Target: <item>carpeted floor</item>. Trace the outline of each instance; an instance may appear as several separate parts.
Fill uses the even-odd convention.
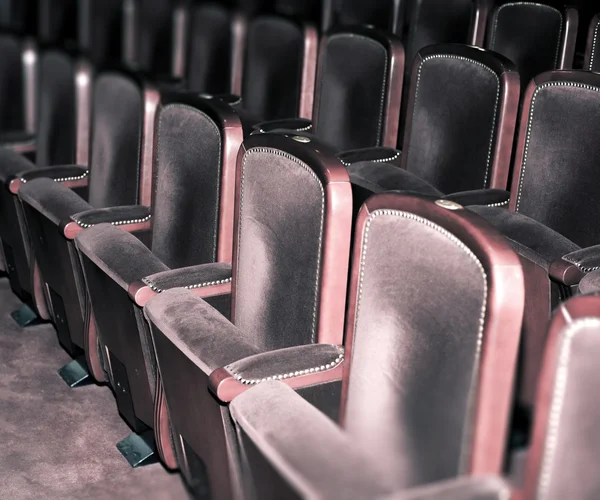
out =
[[[20,329],[8,314],[20,306],[20,302],[11,292],[6,279],[0,279],[0,499],[12,500],[139,499],[188,499],[179,476],[168,472],[159,464],[133,470],[115,448],[115,444],[131,432],[118,414],[112,393],[108,388],[93,385],[70,390],[57,374],[57,369],[70,359],[59,345],[52,325],[42,325]]]

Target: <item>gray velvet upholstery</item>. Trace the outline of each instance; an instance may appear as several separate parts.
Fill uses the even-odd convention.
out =
[[[218,263],[203,264],[160,272],[144,276],[143,281],[155,291],[160,292],[173,288],[177,288],[182,287],[190,289],[202,288],[224,283],[231,282],[232,274],[231,263],[227,263],[217,262]]]
[[[364,162],[369,161],[381,163],[385,163],[400,164],[402,152],[393,148],[383,147],[374,147],[341,152],[338,156],[346,166],[348,166],[353,163]]]
[[[344,419],[346,429],[360,447],[399,489],[452,477],[464,472],[468,457],[463,454],[469,448],[473,407],[471,400],[479,367],[483,316],[487,306],[487,277],[479,260],[450,235],[439,227],[403,212],[382,212],[371,215],[367,239],[363,240],[360,284],[351,363],[352,369],[348,385],[346,413]],[[442,262],[444,273],[437,272]],[[376,419],[372,408],[378,408]],[[421,286],[425,282],[436,286]]]
[[[283,498],[330,499],[334,498],[357,499],[374,498],[394,491],[394,485],[383,472],[377,461],[373,462],[361,449],[361,444],[339,428],[336,424],[281,382],[270,381],[258,385],[239,395],[230,405],[231,413],[237,427],[242,453],[249,468],[244,471],[246,479],[245,487],[249,492],[256,488],[256,497],[265,500]]]
[[[238,360],[259,353],[256,347],[249,343],[245,334],[211,306],[188,290],[180,289],[167,290],[149,300],[144,309],[144,314],[148,318],[155,341],[160,367],[161,343],[165,340],[157,340],[164,337],[180,350],[182,354],[205,374],[210,375],[214,370]],[[158,330],[162,335],[157,335]]]
[[[262,351],[315,342],[319,295],[319,282],[325,207],[324,187],[311,168],[297,159],[274,149],[255,148],[248,151],[243,160],[237,239],[238,249],[237,273],[234,278],[237,292],[233,315],[236,324],[252,344]]]
[[[545,225],[582,247],[599,244],[600,234],[595,220],[600,216],[600,207],[593,203],[584,203],[584,200],[595,200],[600,194],[600,184],[595,182],[597,165],[600,160],[600,144],[588,132],[600,126],[600,76],[590,75],[590,83],[583,84],[566,74],[557,81],[545,82],[537,85],[532,100],[527,132],[528,136],[524,159],[519,177],[513,180],[513,194],[516,198],[516,211]]]
[[[74,180],[83,179],[88,176],[89,172],[88,167],[77,165],[62,165],[58,166],[54,166],[39,168],[32,170],[27,170],[19,176],[21,182],[26,183],[41,178],[48,178],[60,182],[67,180]]]
[[[229,364],[226,368],[236,379],[246,384],[253,384],[264,381],[286,378],[290,378],[299,374],[305,374],[332,368],[343,361],[344,350],[341,346],[325,344],[308,345],[296,346],[262,353],[241,359]]]
[[[217,254],[218,225],[221,179],[222,132],[213,119],[200,110],[178,103],[165,105],[160,112],[158,124],[158,138],[156,160],[153,176],[153,233],[151,246],[153,253],[171,269],[215,261]]]
[[[110,223],[114,225],[133,224],[148,221],[151,217],[150,208],[142,205],[132,205],[126,206],[94,209],[74,214],[69,217],[80,226],[85,228],[103,223]]]
[[[525,89],[533,77],[545,71],[550,71],[559,67],[559,60],[563,30],[563,14],[557,9],[541,3],[540,2],[507,2],[495,9],[489,20],[486,43],[486,47],[504,55],[513,61],[517,65],[521,78],[522,89]]]
[[[290,130],[298,132],[306,132],[312,130],[312,124],[311,120],[300,118],[294,118],[292,119],[287,119],[273,120],[264,122],[260,122],[253,126],[254,130],[261,133],[271,132],[281,130]]]
[[[588,294],[593,293],[600,292],[600,271],[595,271],[590,273],[583,277],[578,286],[578,289],[581,294]]]
[[[248,28],[242,94],[244,105],[248,112],[265,120],[273,120],[295,117],[298,113],[302,79],[304,46],[304,36],[302,26],[290,20],[276,16],[260,16],[251,21]]]
[[[370,189],[375,193],[393,190],[398,190],[431,196],[442,197],[443,193],[427,182],[416,175],[399,167],[383,163],[378,163],[367,161],[349,164],[347,168],[352,182],[363,186]]]
[[[340,151],[381,145],[383,131],[382,129],[389,55],[386,48],[378,41],[363,34],[351,33],[337,33],[331,35],[325,40],[320,62],[321,70],[316,90],[319,105],[317,114],[314,118],[315,131],[319,137]]]
[[[565,261],[569,262],[577,266],[580,271],[588,273],[600,269],[600,245],[594,245],[596,246],[589,247],[573,252],[567,254],[562,257]]]
[[[377,500],[493,500],[505,500],[511,497],[511,487],[507,482],[500,478],[492,476],[480,476],[478,477],[465,477],[416,488],[403,492],[397,493],[383,497]]]
[[[19,196],[21,200],[29,205],[46,218],[58,227],[62,222],[69,221],[72,214],[89,210],[92,208],[89,204],[73,191],[60,183],[47,177],[40,177],[22,185],[19,191]]]
[[[444,196],[443,199],[451,200],[464,206],[471,205],[483,205],[495,207],[508,207],[510,199],[510,194],[508,191],[501,189],[480,189],[454,193]]]
[[[552,262],[571,252],[577,251],[580,247],[557,232],[529,217],[505,209],[501,207],[471,206],[467,207],[488,221],[499,231],[509,239],[518,253],[523,254],[522,247],[529,249],[539,256],[534,262],[538,262],[543,267],[547,269]]]
[[[98,77],[95,84],[92,125],[89,202],[95,208],[134,204],[138,203],[138,190],[142,125],[144,106],[143,97],[139,86],[129,78],[116,73],[104,73]]]
[[[135,236],[110,224],[101,223],[86,230],[77,235],[76,240],[77,246],[81,252],[106,274],[126,292],[131,284],[147,276],[158,272],[167,271],[168,267],[157,257]],[[96,295],[91,295],[93,300]]]
[[[4,147],[0,147],[0,180],[3,185],[6,181],[15,177],[20,173],[24,173],[35,168],[34,164],[22,155]]]

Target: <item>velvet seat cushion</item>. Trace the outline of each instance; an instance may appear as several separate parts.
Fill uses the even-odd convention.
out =
[[[548,269],[552,262],[571,252],[578,250],[580,247],[557,232],[527,216],[498,207],[476,206],[469,206],[468,209],[476,213],[485,219],[510,240],[513,247],[519,254],[527,253],[528,258],[534,257],[534,261]]]

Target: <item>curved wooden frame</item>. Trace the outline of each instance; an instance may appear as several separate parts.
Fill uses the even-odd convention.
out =
[[[477,402],[473,415],[474,427],[468,472],[472,474],[501,474],[510,418],[510,412],[525,300],[523,271],[518,257],[504,237],[474,213],[461,209],[455,210],[444,208],[427,199],[394,193],[385,193],[371,197],[363,206],[357,219],[348,307],[346,335],[346,352],[342,385],[340,420],[343,426],[348,394],[348,382],[352,365],[352,358],[362,247],[368,219],[373,212],[380,209],[405,211],[425,218],[449,231],[466,245],[475,255],[483,266],[488,277],[488,305],[484,322],[484,334],[477,392]]]

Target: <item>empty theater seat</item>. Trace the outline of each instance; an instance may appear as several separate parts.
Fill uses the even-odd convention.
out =
[[[77,38],[79,51],[98,68],[118,64],[122,60],[123,38],[123,0],[78,0],[77,6],[78,26]]]
[[[312,119],[285,119],[256,124],[255,129],[260,132],[279,130],[291,130],[314,135],[337,151],[378,146],[392,146],[396,145],[402,86],[404,59],[404,51],[398,38],[370,28],[335,28],[325,36],[320,47]]]
[[[446,197],[462,203],[508,205],[509,193],[505,191],[508,181],[520,90],[519,77],[514,64],[499,54],[472,47],[455,44],[430,46],[420,51],[415,61],[410,88],[406,127],[402,151],[388,148],[375,148],[342,153],[340,157],[348,167],[354,185],[367,193],[394,190],[409,191],[437,197]],[[402,168],[389,164],[398,163]]]
[[[304,142],[285,135],[258,134],[245,141],[238,163],[233,267],[231,279],[223,279],[222,266],[209,264],[202,269],[203,296],[231,293],[231,321],[190,290],[168,290],[150,299],[145,307],[145,313],[150,322],[164,397],[156,411],[163,421],[169,415],[180,467],[191,489],[203,487],[203,466],[207,472],[211,498],[230,498],[239,486],[239,464],[226,403],[238,391],[246,388],[240,374],[250,379],[278,374],[284,365],[270,366],[270,350],[284,349],[291,364],[285,367],[287,371],[305,370],[305,357],[313,354],[332,371],[339,371],[342,354],[338,346],[342,341],[352,213],[350,182],[344,167],[327,147],[314,141]],[[169,271],[146,278],[147,285],[157,289],[173,275]],[[206,390],[210,379],[217,399]],[[318,381],[321,373],[314,373],[313,381]]]
[[[321,379],[323,395],[315,406],[285,386],[285,377],[260,378],[245,384],[230,406],[240,439],[246,491],[255,493],[257,498],[375,498],[385,494],[462,475],[500,474],[502,470],[524,303],[523,275],[517,254],[492,227],[457,204],[389,193],[371,197],[359,214],[355,238],[345,339],[343,363],[341,398],[328,388],[335,376]],[[271,356],[279,374],[296,369],[282,350],[278,358]],[[299,364],[303,367],[321,366],[322,360],[307,353]],[[339,426],[318,410],[334,415]]]
[[[91,153],[89,166],[62,166],[33,170],[21,176],[10,188],[18,192],[22,203],[35,262],[39,267],[60,341],[69,352],[76,355],[84,346],[84,324],[85,290],[73,241],[74,237],[87,223],[90,210],[125,205],[134,206],[109,221],[122,224],[135,224],[146,217],[150,198],[150,181],[152,173],[152,150],[154,131],[154,114],[159,96],[153,87],[142,82],[132,75],[114,72],[105,72],[96,79],[93,98]]]
[[[76,243],[80,253],[93,315],[89,320],[97,329],[87,329],[88,365],[94,378],[99,381],[105,380],[105,371],[115,392],[120,412],[134,430],[139,431],[154,427],[154,406],[156,375],[156,363],[149,332],[142,313],[144,291],[154,293],[143,280],[152,275],[170,270],[176,279],[169,285],[166,281],[159,286],[165,289],[173,286],[186,287],[202,293],[202,273],[190,272],[189,267],[216,262],[215,267],[225,272],[221,279],[228,281],[231,275],[235,178],[237,154],[243,138],[241,123],[228,106],[218,100],[204,100],[190,93],[164,93],[157,117],[157,141],[152,182],[152,203],[148,211],[149,225],[141,241],[139,233],[135,236],[114,225],[100,224],[87,229],[77,236]],[[175,468],[168,434],[157,438],[158,450],[167,466]],[[230,308],[217,299],[214,305]],[[179,123],[185,123],[185,129],[179,129]],[[121,208],[108,209],[117,213]]]
[[[470,207],[489,221],[507,237],[522,257],[531,263],[534,275],[526,279],[528,291],[527,325],[524,342],[523,369],[520,392],[522,402],[527,405],[533,404],[534,391],[546,334],[545,324],[560,296],[569,296],[569,286],[576,285],[583,275],[592,268],[597,251],[584,248],[600,243],[600,234],[595,220],[599,216],[597,204],[593,202],[600,194],[600,186],[594,179],[600,151],[598,143],[588,131],[600,125],[595,123],[600,115],[600,75],[581,71],[556,71],[537,76],[530,84],[524,97],[523,118],[520,128],[508,211],[497,207]],[[552,275],[555,284],[550,288],[548,272]]]
[[[569,8],[563,11],[538,2],[507,2],[496,8],[490,16],[485,46],[506,56],[515,63],[521,76],[521,82],[523,91],[535,76],[543,72],[558,69],[569,69],[573,67],[578,24],[577,10]]]
[[[584,69],[596,72],[600,72],[600,14],[597,14],[592,20],[589,30],[585,59],[584,64]]]

